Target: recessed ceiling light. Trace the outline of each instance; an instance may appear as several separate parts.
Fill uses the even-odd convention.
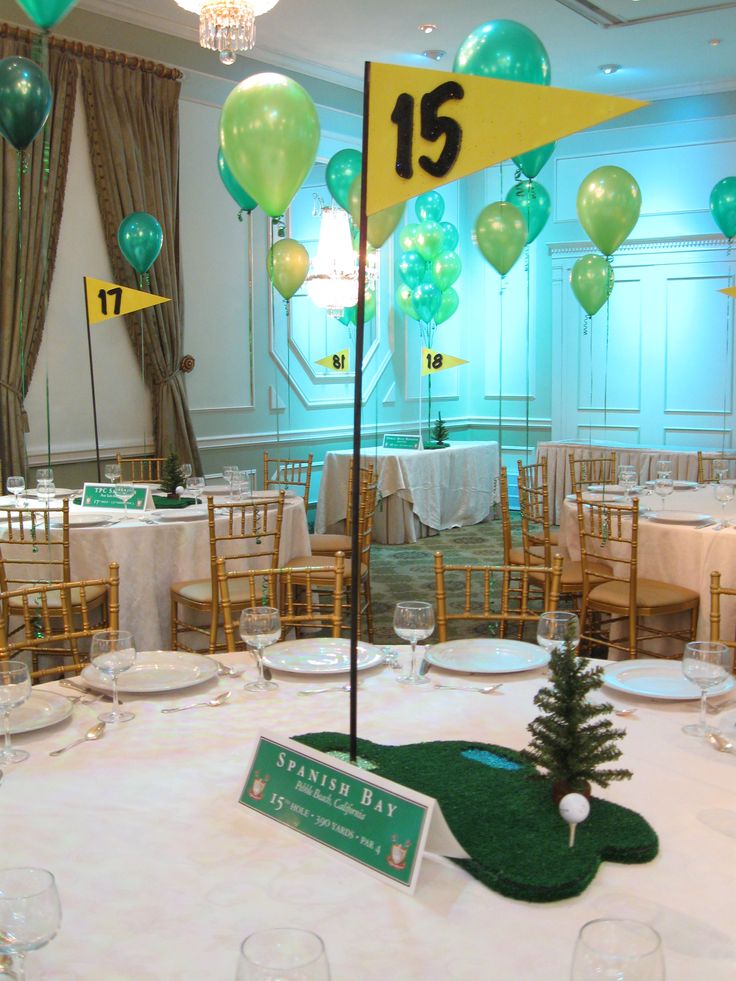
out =
[[[430,34],[438,29],[437,25],[433,23],[423,23],[418,26],[418,30],[425,34]]]
[[[708,44],[713,47],[718,47],[721,43],[721,39],[719,38],[713,38],[709,40]]]
[[[617,73],[621,69],[621,65],[613,63],[607,63],[599,66],[599,70],[602,74],[607,75],[611,75]]]
[[[427,58],[432,60],[439,61],[444,58],[447,52],[442,49],[429,49],[422,52],[423,56]]]

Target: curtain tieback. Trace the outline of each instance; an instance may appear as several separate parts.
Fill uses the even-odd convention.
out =
[[[24,407],[23,395],[21,389],[13,386],[6,382],[0,380],[0,388],[8,391],[17,399],[21,412],[21,424],[24,433],[28,433],[30,429],[28,413]]]
[[[18,402],[22,404],[23,399],[21,391],[19,387],[15,387],[4,381],[0,380],[0,388],[2,388],[14,395]]]
[[[181,374],[181,371],[179,367],[167,374],[163,376],[159,379],[158,384],[161,385],[168,384]]]

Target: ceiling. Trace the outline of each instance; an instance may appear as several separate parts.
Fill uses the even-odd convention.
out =
[[[455,51],[470,31],[489,20],[508,18],[522,22],[538,35],[549,52],[553,85],[584,90],[663,98],[736,89],[736,0],[718,3],[701,0],[567,0],[518,0],[502,3],[495,0],[387,0],[280,0],[276,7],[257,19],[256,49],[248,57],[356,88],[362,87],[363,63],[369,60],[451,70]],[[80,0],[79,7],[113,18],[191,40],[197,40],[198,17],[179,8],[173,0]],[[443,49],[448,53],[438,64],[421,55],[425,49]],[[605,64],[620,64],[620,71],[605,77],[598,68]],[[438,29],[427,36],[418,30],[419,23],[435,23]],[[213,52],[213,74],[218,64]]]

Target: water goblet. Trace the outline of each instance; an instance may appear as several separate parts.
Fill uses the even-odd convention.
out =
[[[657,476],[665,476],[672,477],[672,463],[670,458],[661,458],[656,461],[656,472]]]
[[[567,611],[542,612],[538,623],[537,634],[537,644],[550,653],[556,648],[560,647],[568,640],[574,649],[578,647],[580,639],[580,626],[578,617],[575,613]]]
[[[253,651],[258,671],[258,679],[254,682],[245,683],[245,689],[251,691],[266,691],[279,688],[275,682],[265,680],[263,672],[263,649],[279,640],[281,633],[280,613],[277,609],[265,606],[246,608],[241,612],[239,628],[241,638]]]
[[[56,490],[54,483],[52,479],[37,479],[36,491],[39,501],[44,502],[47,510],[50,506],[51,501],[55,498]]]
[[[622,465],[619,469],[619,481],[624,489],[624,499],[628,503],[631,492],[636,485],[638,476],[636,468],[631,465]]]
[[[13,957],[13,967],[11,976],[19,981],[26,981],[25,957],[28,952],[39,949],[49,943],[58,932],[61,922],[61,906],[54,876],[48,870],[37,868],[0,868],[0,953]]]
[[[728,479],[730,473],[729,464],[722,461],[714,461],[712,467],[713,483],[720,483]]]
[[[330,981],[330,972],[323,941],[318,935],[310,931],[294,928],[272,928],[258,931],[247,937],[241,945],[236,981]]]
[[[124,506],[124,514],[126,518],[128,513],[127,511],[128,501],[132,499],[135,496],[136,490],[133,485],[121,483],[122,484],[115,484],[113,489],[115,497],[123,502]]]
[[[722,508],[721,519],[720,523],[712,530],[722,530],[729,527],[729,523],[725,517],[726,507],[734,498],[736,490],[733,484],[727,481],[721,481],[713,485],[714,494],[716,498],[721,504]]]
[[[232,490],[233,474],[238,471],[238,467],[232,465],[223,467],[223,478],[228,485],[230,489],[230,493],[232,496]]]
[[[196,503],[201,505],[201,496],[205,486],[205,479],[202,477],[197,477],[189,476],[186,481],[186,490],[193,494]]]
[[[666,498],[673,493],[674,487],[674,483],[671,476],[665,476],[660,473],[654,483],[654,491],[659,496],[662,501],[662,510],[666,510]]]
[[[129,711],[121,711],[118,696],[118,676],[132,667],[135,662],[136,652],[133,635],[127,630],[106,630],[93,633],[90,651],[90,658],[99,672],[112,683],[113,705],[111,711],[99,715],[98,720],[107,723],[120,723],[130,721],[136,715]]]
[[[416,670],[416,646],[418,641],[427,639],[433,633],[435,625],[434,609],[431,603],[420,601],[404,601],[396,604],[393,622],[394,632],[402,639],[411,643],[411,658],[409,675],[400,675],[396,680],[400,683],[408,685],[421,685],[429,683],[429,679],[423,675],[419,675]]]
[[[114,462],[105,464],[104,471],[105,476],[110,482],[112,484],[121,479],[121,469],[120,465]]]
[[[185,481],[192,476],[193,472],[192,465],[189,463],[181,463],[180,466],[180,471],[182,476]]]
[[[699,722],[682,727],[684,733],[695,736],[705,737],[718,730],[706,724],[707,698],[708,691],[720,685],[727,679],[732,664],[732,651],[723,643],[707,641],[694,641],[686,645],[682,661],[682,670],[684,675],[701,689]]]
[[[47,467],[49,468],[41,468],[37,469],[36,474],[36,481],[44,480],[54,481],[54,475],[53,468]]]
[[[661,941],[658,933],[649,925],[639,921],[626,919],[598,919],[586,923],[579,932],[574,951],[571,975],[571,981],[599,981],[604,978],[614,978],[618,981],[665,981],[665,970]]]
[[[10,660],[0,660],[0,714],[3,718],[4,734],[4,746],[0,753],[0,764],[19,763],[30,757],[28,751],[12,748],[10,728],[10,715],[12,710],[22,704],[31,696],[31,683],[29,671],[27,665],[21,660],[14,659]]]

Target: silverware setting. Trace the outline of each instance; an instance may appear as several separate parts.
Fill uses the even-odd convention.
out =
[[[714,732],[708,734],[707,738],[717,751],[725,753],[734,753],[735,751],[734,744],[720,732]]]
[[[160,709],[163,714],[178,712],[201,707],[218,707],[224,705],[231,696],[231,692],[227,691],[220,694],[211,700],[200,702],[186,704],[186,705]]]
[[[105,693],[93,691],[82,685],[68,679],[66,679],[58,682],[61,687],[68,688],[85,695],[89,696],[91,701],[98,700],[112,700],[112,696]]]
[[[437,689],[444,689],[466,691],[486,694],[495,692],[503,686],[503,683],[498,683],[487,686],[475,686],[457,685],[434,683],[433,687]]]
[[[107,725],[103,722],[99,722],[93,726],[86,732],[84,736],[61,748],[50,752],[49,755],[53,757],[60,755],[70,749],[85,742],[98,740],[103,736]]]
[[[307,695],[332,692],[351,692],[351,684],[346,684],[341,686],[334,686],[319,688],[312,688],[299,690],[298,694],[303,695]],[[358,684],[358,689],[362,688],[362,685]]]
[[[82,694],[77,695],[69,695],[59,692],[53,692],[66,699],[73,704],[79,704],[86,705],[91,704],[96,700],[93,696],[88,698]]]

